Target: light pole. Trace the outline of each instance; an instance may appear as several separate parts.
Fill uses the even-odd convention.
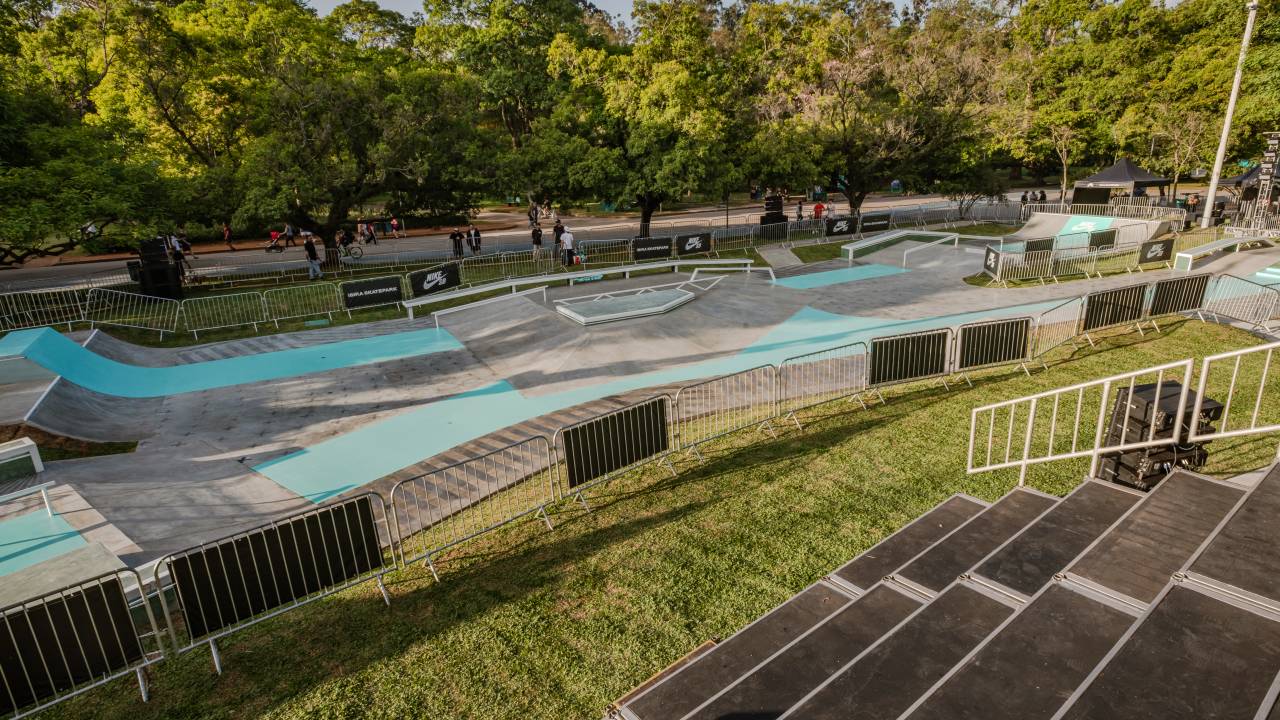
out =
[[[1242,74],[1258,8],[1258,0],[1250,0],[1247,6],[1248,14],[1228,104],[1210,183],[1201,221],[1201,228],[1209,228],[1217,190],[1225,157],[1232,120],[1242,79]]]

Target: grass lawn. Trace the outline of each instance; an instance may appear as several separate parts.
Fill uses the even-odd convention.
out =
[[[1027,378],[1020,370],[995,370],[974,378],[974,387],[944,391],[934,384],[892,392],[887,403],[865,411],[850,403],[833,403],[805,416],[805,430],[779,424],[780,438],[772,442],[747,430],[705,450],[705,464],[680,456],[675,479],[655,464],[592,493],[592,513],[566,502],[553,512],[554,532],[535,521],[523,522],[462,546],[444,560],[439,584],[421,566],[390,575],[391,607],[385,608],[372,582],[257,625],[221,642],[225,675],[217,677],[204,648],[153,668],[150,703],[142,704],[131,680],[116,681],[50,711],[54,718],[209,718],[596,718],[609,702],[710,638],[724,638],[956,491],[994,500],[1016,483],[1011,471],[967,476],[963,468],[970,410],[975,406],[1167,361],[1258,344],[1258,338],[1228,327],[1181,320],[1159,334],[1107,336],[1094,349],[1059,348],[1048,369]],[[1232,473],[1263,465],[1274,451],[1275,438],[1215,442],[1210,471]],[[1060,495],[1072,487],[1086,465],[1084,461],[1037,467],[1029,482]]]
[[[956,232],[965,235],[974,235],[998,237],[1010,234],[1018,230],[1017,226],[994,223],[981,223],[970,226],[964,226],[956,229]]]

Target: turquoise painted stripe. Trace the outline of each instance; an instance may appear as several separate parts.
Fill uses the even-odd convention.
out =
[[[59,515],[50,517],[41,509],[36,511],[0,521],[0,577],[77,549],[87,544],[77,531],[73,528]]]
[[[898,274],[908,271],[902,268],[878,264],[870,264],[859,266],[793,276],[777,280],[776,284],[793,289],[809,289]]]
[[[49,328],[14,331],[0,340],[0,358],[22,356],[80,386],[105,394],[133,398],[157,397],[290,377],[458,349],[464,346],[446,330],[426,329],[231,358],[159,368],[137,366],[118,362],[94,353]]]
[[[599,384],[541,396],[525,397],[506,380],[411,410],[253,468],[296,494],[318,503],[337,494],[353,489],[471,440],[512,425],[562,409],[626,391],[732,373],[767,364],[777,364],[790,357],[873,338],[1002,317],[1034,314],[1056,306],[1061,300],[909,321],[840,315],[805,307],[741,352],[718,359],[631,376]]]

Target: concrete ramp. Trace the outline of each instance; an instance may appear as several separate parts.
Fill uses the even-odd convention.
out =
[[[124,398],[95,392],[77,385],[63,378],[57,378],[25,419],[27,424],[57,435],[94,442],[142,441],[156,434],[156,424],[164,401],[160,398]]]

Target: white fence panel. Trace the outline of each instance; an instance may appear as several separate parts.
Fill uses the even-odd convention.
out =
[[[770,364],[679,388],[674,399],[674,423],[676,440],[681,448],[696,450],[698,445],[746,428],[768,429],[772,433],[771,419],[776,416],[777,384],[777,370]]]
[[[52,289],[38,291],[6,293],[0,296],[0,329],[7,330],[66,324],[70,330],[72,322],[84,320],[86,300],[86,291],[79,289]]]
[[[334,313],[345,312],[337,284],[318,283],[285,288],[271,289],[264,292],[264,299],[269,319],[276,322],[280,320],[324,315],[331,319]]]
[[[157,331],[161,333],[176,331],[180,307],[178,300],[96,288],[88,293],[85,319],[92,324],[101,324]]]
[[[189,298],[182,301],[181,310],[185,328],[198,338],[198,331],[252,325],[256,333],[259,324],[264,324],[269,321],[266,305],[263,295],[257,292],[250,292],[195,298]]]

